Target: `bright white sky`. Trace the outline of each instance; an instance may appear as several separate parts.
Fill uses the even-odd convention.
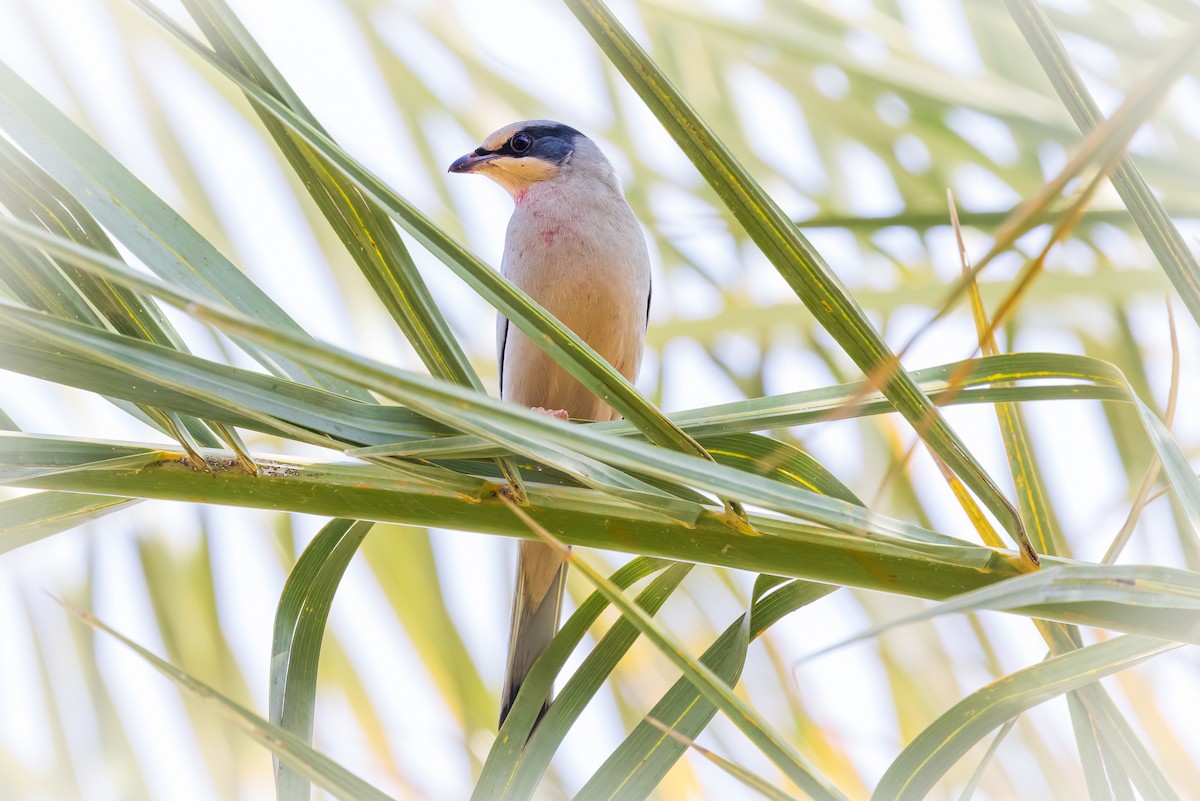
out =
[[[222,165],[201,174],[231,240],[228,252],[312,334],[409,367],[416,361],[383,315],[346,314],[320,251],[266,146],[214,89],[162,42],[150,42],[132,56],[132,67],[146,75],[192,161]],[[146,504],[0,558],[0,630],[7,632],[0,681],[0,744],[30,766],[49,765],[52,746],[21,598],[33,606],[39,633],[60,665],[51,669],[57,685],[82,698],[70,651],[65,616],[43,596],[80,579],[89,556],[97,560],[100,617],[159,654],[163,652],[135,560],[135,531],[187,545],[196,537],[196,516],[181,504]],[[416,203],[428,208],[438,200],[423,173],[404,167],[411,143],[348,18],[333,0],[238,0],[232,3],[295,88],[340,142]],[[110,150],[170,203],[182,200],[153,143],[105,12],[96,0],[0,0],[0,57],[66,109],[73,104],[33,30],[55,28],[54,51]],[[441,704],[365,566],[355,562],[339,593],[332,620],[376,698],[390,729],[398,760],[431,798],[461,798],[468,786],[454,731],[437,729]],[[537,0],[505,1],[455,0],[465,32],[505,76],[520,81],[560,117],[585,130],[606,124],[610,112],[595,50],[562,6]],[[1040,452],[1062,517],[1083,558],[1098,559],[1126,513],[1125,486],[1108,439],[1091,435],[1106,426],[1095,404],[1047,404],[1027,410],[1034,440],[1072,443]],[[264,513],[206,509],[223,619],[238,661],[253,681],[257,710],[265,712],[271,620],[282,581]],[[156,797],[186,800],[213,797],[175,689],[119,646],[102,647],[104,665]],[[879,776],[898,749],[898,733],[876,657],[861,645],[800,666],[796,675],[820,722],[841,732],[869,776]],[[497,685],[506,635],[509,543],[492,537],[449,532],[436,536],[444,581],[473,587],[470,604],[452,608],[472,653]],[[508,120],[428,34],[405,21],[410,3],[379,13],[376,23],[399,54],[449,104],[470,97],[479,129],[465,132],[447,119],[429,121],[437,151],[446,164]],[[27,431],[147,440],[155,435],[101,400],[4,374],[0,403]],[[779,172],[807,191],[819,191],[826,180],[808,141],[807,121],[747,67],[738,111],[768,130],[788,130],[797,144],[779,164]],[[720,276],[733,277],[739,256],[729,235],[705,225],[712,211],[685,193],[663,189],[654,193],[654,207],[666,230],[687,232],[681,246]],[[939,65],[969,75],[981,69],[954,0],[902,1],[921,52]],[[666,348],[664,405],[671,410],[735,399],[737,390],[711,371],[695,346],[681,341]],[[837,595],[777,627],[780,646],[796,659],[867,625],[858,605]],[[453,180],[449,186],[477,253],[498,264],[509,205],[503,193],[482,180]],[[421,262],[447,312],[481,363],[492,359],[491,311],[423,253]],[[610,704],[595,704],[565,746],[559,762],[570,786],[580,785],[624,731]],[[388,791],[399,792],[376,767],[362,762],[348,708],[328,697],[316,724],[319,747]],[[700,282],[677,270],[668,283],[660,273],[653,320],[706,316],[720,309],[718,296]],[[806,435],[814,454],[849,483],[863,474],[855,423],[836,423]],[[813,237],[819,249],[851,285],[886,286],[889,280],[844,236],[830,231]],[[1152,664],[1166,715],[1200,707],[1200,688],[1183,677],[1195,659],[1175,653]],[[991,410],[981,407],[951,410],[950,417],[995,475],[1006,472]],[[898,211],[900,197],[867,153],[845,154],[867,205],[849,211],[873,215]],[[772,393],[829,383],[823,367],[797,349],[780,348],[767,377]],[[1135,321],[1161,399],[1170,366],[1161,303],[1136,308]],[[645,119],[640,155],[657,159],[668,176],[692,182],[692,167],[630,93],[624,107]],[[1001,659],[1010,670],[1038,661],[1044,650],[1027,622],[993,615],[986,624],[1009,649]],[[966,317],[948,321],[911,355],[910,367],[957,359],[972,330]],[[987,681],[964,621],[949,618],[937,624],[949,648],[963,656],[959,680],[965,693]],[[747,255],[748,286],[756,302],[777,303],[790,294],[762,259]],[[1009,133],[965,111],[954,123],[975,132],[999,159],[1015,157]],[[704,741],[768,776],[771,770],[730,728],[719,726]],[[1027,328],[1017,349],[1081,350],[1054,322],[1044,330]],[[1197,395],[1194,371],[1186,372],[1177,430],[1185,446],[1200,439],[1200,419],[1187,413]],[[93,721],[72,721],[70,749],[85,764],[99,758]],[[939,274],[951,279],[959,269],[948,230],[926,239]],[[1128,559],[1179,564],[1177,549],[1137,535]],[[970,538],[961,514],[946,495],[932,500],[938,529]],[[1033,712],[1037,723],[1070,738],[1064,703]],[[1000,185],[961,198],[968,207],[999,208],[1011,200]],[[888,338],[901,343],[926,317],[916,311],[892,316]],[[172,315],[198,353],[220,357],[195,324]],[[699,764],[713,799],[732,791],[724,775]],[[1200,748],[1200,720],[1175,721],[1187,747]],[[1181,315],[1185,365],[1196,359],[1196,329]],[[85,788],[88,801],[118,798],[116,789],[99,780]],[[931,463],[917,459],[917,487],[940,485]],[[779,200],[798,215],[811,209],[809,202],[786,189]],[[1168,512],[1161,502],[1146,510],[1144,533]],[[304,542],[324,521],[296,517]],[[1003,753],[1018,776],[1026,754],[1012,747]],[[744,1],[732,12],[753,19],[758,3]],[[1104,75],[1103,54],[1086,54],[1099,75]],[[268,797],[267,784],[247,790],[246,799]],[[843,3],[849,14],[865,12],[869,2]],[[651,355],[642,379],[651,378],[660,360]],[[611,145],[605,149],[619,166],[626,157]],[[1145,260],[1144,250],[1130,247],[1128,261]],[[611,4],[632,25],[627,3]],[[960,188],[990,185],[975,175]],[[981,253],[986,240],[972,236],[972,248]],[[1069,306],[1061,314],[1084,315],[1088,310]],[[917,254],[920,242],[896,243]],[[754,347],[734,337],[728,348]],[[1196,98],[1194,81],[1179,90]],[[765,666],[752,659],[747,675]]]

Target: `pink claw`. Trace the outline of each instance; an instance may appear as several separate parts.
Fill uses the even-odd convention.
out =
[[[541,413],[565,421],[569,421],[569,416],[567,410],[558,409],[552,410],[541,407],[531,407],[531,411]]]

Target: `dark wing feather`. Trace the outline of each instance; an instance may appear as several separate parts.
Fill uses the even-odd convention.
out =
[[[503,399],[505,351],[510,322],[502,314],[498,314],[497,325],[497,356],[499,381],[498,392],[499,396]]]
[[[648,329],[649,320],[653,289],[652,281],[648,281],[647,288],[646,320],[645,318],[646,329]]]

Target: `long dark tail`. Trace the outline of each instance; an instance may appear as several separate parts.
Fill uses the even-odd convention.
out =
[[[517,575],[512,611],[510,639],[505,680],[502,692],[499,722],[502,726],[528,673],[537,657],[545,650],[558,628],[568,565],[551,546],[538,542],[522,541],[520,545]],[[539,722],[549,705],[548,698],[539,715]]]

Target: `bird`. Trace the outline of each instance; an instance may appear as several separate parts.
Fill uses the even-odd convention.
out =
[[[635,381],[642,361],[651,297],[650,260],[643,230],[627,201],[615,169],[593,141],[573,127],[551,120],[528,120],[509,124],[488,135],[478,148],[451,163],[449,173],[484,175],[507,191],[514,203],[506,231],[501,273],[551,313],[628,380]],[[506,670],[501,698],[500,726],[505,720],[530,669],[558,630],[568,562],[547,543],[523,540],[519,544]],[[497,321],[497,350],[501,398],[562,419],[608,421],[620,415],[558,365],[549,354],[501,314]],[[550,705],[547,698],[536,721],[540,722]]]

